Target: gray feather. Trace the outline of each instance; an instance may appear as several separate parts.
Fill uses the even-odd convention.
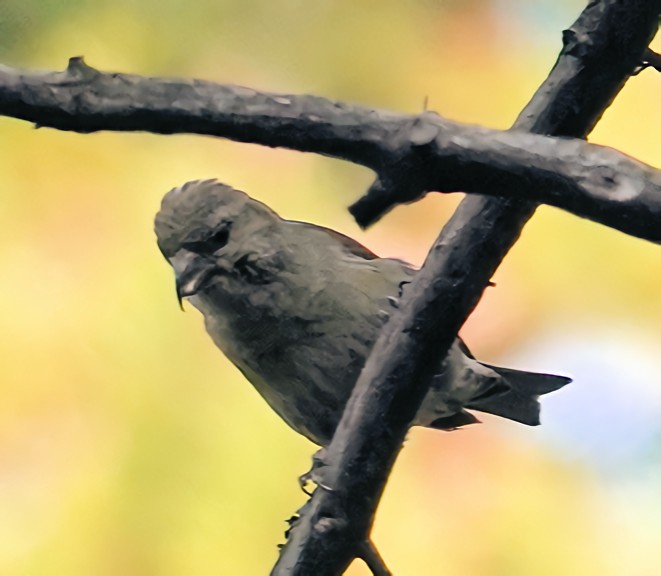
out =
[[[180,283],[185,276],[189,301],[204,314],[206,328],[213,341],[240,370],[279,415],[294,429],[320,445],[329,443],[343,409],[376,338],[416,271],[400,260],[380,258],[353,239],[329,229],[304,223],[284,220],[265,205],[236,190],[212,180],[190,182],[167,193],[154,223],[160,250],[175,269]],[[465,408],[481,410],[529,424],[537,424],[539,412],[538,396],[567,384],[567,378],[494,368],[478,363],[458,339],[437,375],[414,423],[437,428],[453,428],[478,421]]]

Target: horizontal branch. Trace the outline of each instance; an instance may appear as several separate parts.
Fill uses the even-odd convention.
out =
[[[67,70],[59,72],[28,71],[0,65],[0,114],[34,122],[37,126],[86,133],[103,130],[120,131],[146,131],[159,134],[190,133],[223,137],[237,141],[318,153],[345,159],[375,168],[383,158],[385,151],[384,140],[389,140],[402,124],[403,116],[382,111],[378,111],[308,95],[294,96],[262,92],[239,86],[213,83],[208,81],[160,78],[118,73],[105,73],[88,66],[81,57],[70,58]]]
[[[590,144],[578,139],[548,137],[517,131],[499,131],[458,124],[428,113],[429,117],[420,128],[425,140],[417,136],[415,128],[411,132],[411,141],[415,141],[417,149],[411,151],[410,156],[419,165],[411,167],[416,179],[401,173],[389,181],[387,173],[379,178],[365,196],[349,209],[360,224],[369,224],[395,203],[416,198],[411,182],[420,187],[420,191],[454,192],[459,191],[549,204],[638,237],[661,244],[661,171],[607,147]],[[409,184],[404,191],[398,181],[404,177]]]
[[[326,100],[320,97],[271,94],[234,86],[196,80],[189,81],[100,72],[86,65],[81,58],[72,58],[64,72],[31,72],[0,66],[0,114],[17,117],[44,126],[86,133],[99,130],[148,131],[159,133],[197,133],[333,156],[369,167],[377,173],[377,180],[365,197],[352,206],[352,212],[362,226],[374,221],[396,203],[413,201],[429,191],[451,192],[456,191],[526,199],[549,204],[644,239],[661,243],[661,172],[613,150],[576,140],[553,138],[516,131],[498,131],[452,122],[432,113],[404,115]]]

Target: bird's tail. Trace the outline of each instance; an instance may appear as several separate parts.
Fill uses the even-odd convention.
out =
[[[529,372],[498,367],[484,364],[499,374],[503,379],[507,389],[491,394],[487,393],[472,399],[465,407],[485,412],[513,420],[528,425],[534,426],[540,424],[540,404],[538,400],[539,396],[559,389],[572,381],[569,377]]]

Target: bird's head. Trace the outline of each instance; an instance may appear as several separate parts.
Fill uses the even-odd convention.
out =
[[[214,180],[202,180],[189,182],[168,192],[162,200],[161,207],[155,219],[155,230],[159,248],[175,271],[177,294],[180,304],[182,299],[199,293],[220,277],[229,273],[241,258],[245,259],[266,228],[275,224],[280,219],[271,209],[242,192]]]

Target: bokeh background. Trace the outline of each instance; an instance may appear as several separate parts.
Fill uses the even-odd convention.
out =
[[[432,195],[415,206],[398,208],[367,232],[360,231],[344,209],[369,185],[372,175],[362,168],[326,158],[190,135],[161,136],[138,133],[73,134],[38,128],[14,119],[0,118],[0,271],[0,574],[4,576],[186,576],[266,574],[275,561],[287,518],[305,501],[295,477],[307,469],[314,446],[288,429],[212,345],[195,310],[178,311],[172,274],[156,248],[151,222],[165,191],[190,179],[216,177],[269,203],[284,216],[338,228],[380,253],[419,262],[460,197]],[[504,264],[462,333],[478,357],[492,363],[571,374],[576,383],[544,401],[544,426],[533,429],[485,416],[483,424],[452,433],[412,429],[392,476],[378,514],[374,538],[395,575],[497,576],[574,574],[608,576],[657,574],[661,529],[661,253],[658,247],[553,209],[541,208]],[[427,107],[453,119],[506,129],[551,68],[559,50],[561,33],[581,11],[584,2],[507,0],[322,0],[215,0],[187,2],[172,0],[2,0],[0,7],[0,62],[19,67],[62,70],[70,56],[84,55],[90,66],[149,75],[195,77],[288,93],[311,93],[412,114]],[[659,167],[661,155],[661,75],[648,70],[630,81],[590,138]],[[362,576],[368,571],[357,561],[349,573]]]

